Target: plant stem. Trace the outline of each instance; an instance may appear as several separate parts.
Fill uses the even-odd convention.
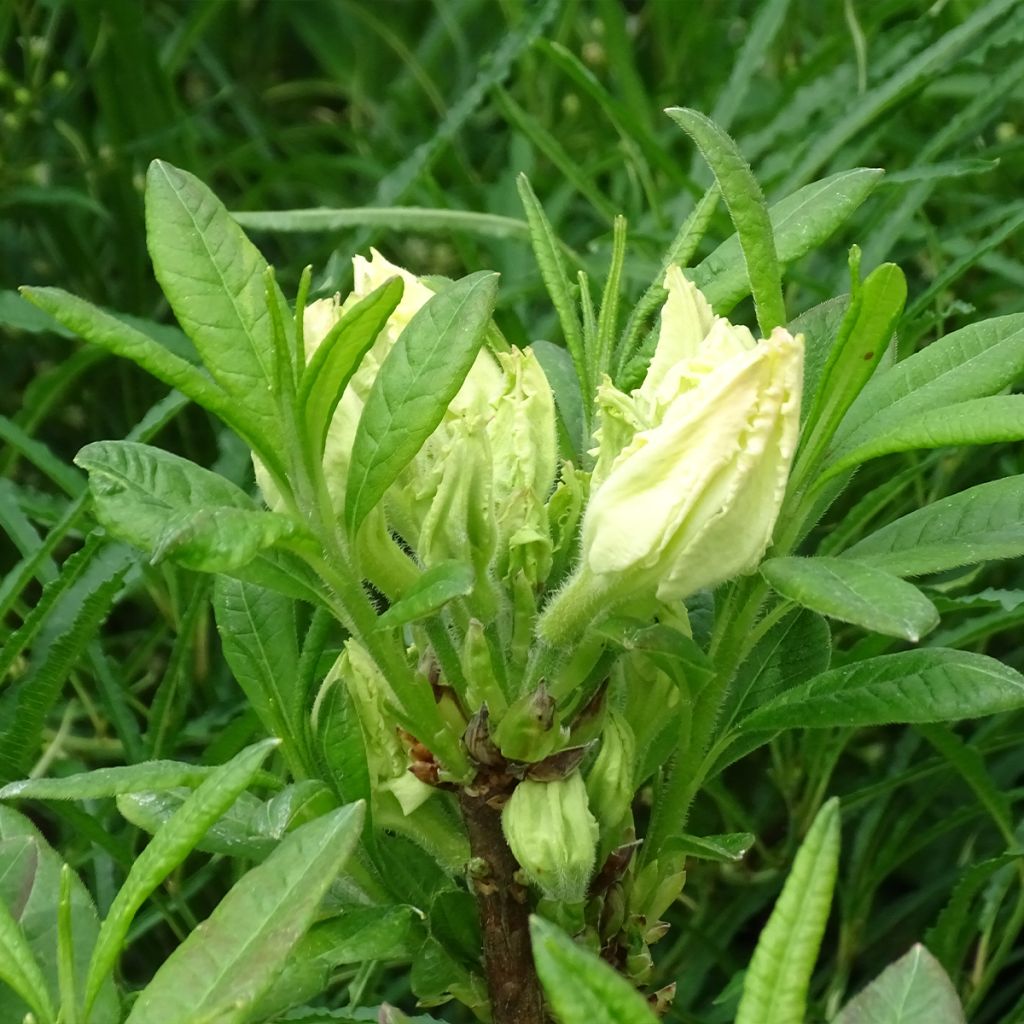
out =
[[[533,962],[529,930],[529,892],[515,877],[519,867],[506,842],[501,825],[501,805],[514,787],[514,780],[502,773],[482,771],[473,783],[460,790],[460,804],[469,839],[474,868],[470,879],[478,907],[482,937],[484,966],[492,1014],[492,1024],[546,1024],[543,996]]]

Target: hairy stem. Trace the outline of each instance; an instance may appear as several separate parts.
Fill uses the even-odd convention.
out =
[[[503,773],[482,771],[474,782],[460,791],[460,803],[469,838],[472,857],[471,882],[480,916],[485,974],[491,1004],[493,1024],[546,1024],[543,997],[533,961],[529,933],[529,891],[516,878],[518,865],[505,840],[501,825],[501,806],[515,782]]]

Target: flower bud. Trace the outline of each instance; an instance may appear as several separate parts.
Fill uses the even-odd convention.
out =
[[[551,754],[563,739],[557,718],[556,703],[542,683],[534,692],[521,697],[510,706],[493,732],[494,740],[505,757],[513,761],[532,762],[539,761]]]
[[[600,825],[603,839],[602,846],[610,850],[619,842],[618,832],[630,809],[634,794],[635,743],[632,730],[622,714],[614,709],[608,711],[597,758],[587,774],[586,785],[590,807]]]
[[[797,442],[804,342],[780,328],[757,344],[749,331],[722,318],[711,319],[707,303],[676,267],[665,276],[669,295],[664,307],[658,344],[643,385],[627,397],[606,381],[599,396],[601,423],[590,497],[581,526],[581,563],[575,577],[550,606],[541,622],[541,632],[550,643],[570,643],[591,621],[623,601],[653,593],[662,601],[678,600],[755,568],[770,542]]]
[[[579,771],[565,779],[552,782],[523,781],[517,786],[502,812],[503,830],[511,851],[530,880],[550,899],[572,903],[584,902],[595,863],[598,826],[588,807],[586,788]]]

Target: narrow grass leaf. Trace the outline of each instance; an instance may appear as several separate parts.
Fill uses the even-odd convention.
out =
[[[594,954],[584,949],[555,925],[535,915],[530,924],[534,961],[542,984],[556,1019],[562,1024],[652,1024],[656,1019],[644,999],[629,982]]]
[[[125,1024],[191,1024],[199,1020],[216,1020],[218,1024],[239,1024],[249,1018],[253,1006],[285,966],[294,947],[311,925],[323,896],[353,852],[361,832],[364,806],[356,803],[307,824],[288,835],[265,862],[248,872],[228,893],[204,924],[192,932],[157,972],[134,1005]]]
[[[438,233],[446,235],[460,233],[505,239],[527,240],[529,228],[524,220],[500,215],[464,210],[383,206],[379,207],[318,208],[272,211],[233,211],[232,216],[242,227],[252,231],[292,232],[303,233],[317,232],[334,233],[356,227],[384,228],[391,231],[417,233]]]
[[[118,892],[100,929],[87,976],[84,1001],[86,1016],[100,990],[102,984],[113,969],[136,914],[148,897],[185,859],[202,837],[251,783],[263,761],[278,744],[278,740],[270,739],[246,748],[228,763],[213,771],[157,833],[134,862],[124,882]]]
[[[779,594],[818,613],[880,633],[916,642],[938,625],[939,617],[934,605],[916,587],[889,573],[854,561],[827,557],[786,557],[766,560],[760,567],[761,574]]]
[[[498,275],[484,271],[465,277],[433,296],[414,316],[385,359],[367,399],[355,434],[346,491],[345,522],[352,536],[440,422],[448,406],[460,388],[480,349],[496,300]]]
[[[838,800],[832,799],[821,808],[799,850],[782,892],[760,937],[745,978],[735,1024],[803,1024],[807,1009],[807,992],[829,914],[837,872],[840,848],[840,817]]]
[[[942,499],[897,519],[849,547],[842,555],[900,576],[919,576],[991,560],[1024,557],[1024,474],[984,483]]]
[[[743,719],[738,727],[744,731],[867,726],[901,723],[930,723],[980,717],[1024,707],[1024,676],[992,658],[974,653],[941,648],[926,648],[871,658],[831,670],[779,696]]]
[[[888,967],[847,1005],[834,1020],[834,1024],[965,1024],[966,1019],[955,989],[939,961],[921,944],[917,944],[902,957]]]
[[[44,589],[43,596],[18,631],[11,635],[0,654],[0,660],[6,665],[31,642],[32,649],[27,671],[5,689],[0,697],[0,782],[12,781],[24,775],[27,760],[37,747],[45,721],[57,700],[68,676],[106,618],[122,585],[124,576],[136,558],[126,547],[105,543],[94,536],[86,546],[66,561],[57,580]]]
[[[111,798],[122,794],[197,785],[214,770],[209,767],[168,760],[144,762],[140,764],[97,769],[59,778],[26,779],[10,783],[0,789],[0,800],[30,799],[37,800],[89,800]]]
[[[750,169],[733,140],[706,116],[690,108],[668,108],[667,113],[694,141],[714,174],[735,226],[753,297],[758,321],[763,335],[767,336],[773,328],[787,322],[781,284],[781,273],[771,222],[763,194]]]

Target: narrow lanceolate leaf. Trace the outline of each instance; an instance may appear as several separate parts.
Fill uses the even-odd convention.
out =
[[[821,477],[828,479],[864,462],[888,454],[922,449],[1016,441],[1024,439],[1024,395],[1006,395],[974,399],[931,410],[913,412],[896,418],[884,417],[879,423],[868,422],[859,433],[859,440],[853,444],[847,443],[832,455]]]
[[[531,933],[534,961],[551,1008],[560,1024],[654,1024],[656,1018],[635,988],[612,968],[594,954],[584,949],[555,925],[534,915],[531,919]]]
[[[900,576],[917,576],[995,559],[1014,558],[1024,555],[1024,474],[981,484],[917,510],[889,524],[850,547],[843,555]]]
[[[932,602],[914,586],[887,572],[852,560],[828,557],[770,559],[761,565],[761,573],[776,591],[788,599],[822,614],[887,635],[899,637],[915,642],[938,624],[939,616]]]
[[[249,704],[259,717],[265,729],[282,740],[287,761],[297,770],[307,767],[302,723],[305,711],[299,685],[297,631],[294,602],[287,597],[251,584],[219,576],[215,582],[213,607],[226,659]]]
[[[898,363],[871,381],[851,408],[836,436],[836,444],[850,449],[894,424],[907,421],[919,413],[998,393],[1019,379],[1024,370],[1024,314],[1013,314],[973,324],[946,336]]]
[[[760,328],[766,337],[774,327],[785,324],[786,317],[781,284],[781,273],[770,219],[762,192],[750,169],[733,140],[706,116],[690,108],[669,108],[666,112],[695,142],[714,174],[735,226],[740,247],[742,251]]]
[[[46,287],[20,289],[25,298],[52,316],[83,339],[119,356],[130,359],[155,377],[191,398],[199,404],[221,415],[228,409],[227,395],[224,390],[199,369],[132,325],[78,297],[58,288]]]
[[[53,1005],[42,971],[32,952],[18,923],[13,917],[5,902],[0,899],[0,983],[7,985],[31,1008],[40,1024],[53,1024],[55,1019]]]
[[[741,721],[738,728],[748,731],[842,726],[846,727],[904,723],[924,723],[973,718],[1024,707],[1024,676],[993,658],[968,652],[939,648],[927,648],[873,658],[828,671],[769,702]]]
[[[838,800],[832,799],[822,807],[798,852],[789,876],[767,924],[761,934],[745,979],[735,1024],[804,1024],[808,988],[829,913],[838,865],[840,841],[840,820]]]
[[[906,954],[888,967],[843,1009],[832,1024],[964,1024],[965,1016],[955,989],[942,966],[923,945],[917,944]]]
[[[439,424],[449,404],[459,390],[476,357],[488,326],[497,294],[498,275],[491,272],[479,272],[459,280],[431,298],[413,317],[384,361],[368,397],[355,434],[346,491],[345,521],[352,535]]]
[[[230,571],[246,564],[261,551],[294,531],[294,525],[285,517],[260,510],[244,492],[224,478],[171,453],[133,442],[103,441],[91,444],[79,451],[75,461],[89,472],[95,512],[102,525],[113,535],[152,554],[155,560],[167,556],[196,571]]]
[[[827,240],[855,211],[882,181],[883,171],[875,168],[857,168],[841,172],[804,186],[773,205],[769,211],[778,260],[784,266],[798,259]],[[706,257],[693,271],[693,279],[716,311],[724,315],[749,293],[750,285],[738,236],[732,236]]]
[[[305,420],[306,435],[316,457],[322,457],[332,417],[349,381],[401,299],[404,286],[401,277],[394,277],[374,290],[345,314],[322,341],[302,374],[297,404]]]
[[[814,470],[847,413],[875,370],[889,344],[905,303],[907,292],[906,280],[901,270],[894,264],[882,264],[862,282],[854,281],[854,291],[839,328],[839,333],[825,366],[813,405],[807,416],[806,432],[794,472],[794,478],[801,482]],[[859,274],[859,254],[852,258],[853,274]]]
[[[356,803],[307,824],[288,835],[265,862],[248,872],[229,892],[207,920],[187,937],[160,969],[133,1006],[125,1024],[186,1024],[208,1020],[223,1024],[240,1024],[249,1018],[252,1007],[286,965],[287,959],[314,919],[321,900],[351,854],[361,833],[364,807]]]
[[[401,599],[389,608],[378,620],[379,628],[397,627],[426,617],[438,611],[451,600],[468,595],[472,592],[476,579],[475,571],[471,565],[453,559],[438,564],[425,571]]]
[[[578,377],[589,399],[592,376],[584,349],[583,332],[574,297],[574,288],[564,264],[558,240],[550,223],[526,176],[521,173],[517,179],[517,185],[527,218],[531,241],[538,267],[559,319],[566,348],[572,359]]]
[[[193,342],[217,383],[236,400],[241,401],[270,436],[276,424],[276,402],[271,389],[277,379],[273,332],[264,289],[266,262],[214,194],[193,175],[158,159],[149,166],[146,188],[147,241],[156,276],[181,325]]]
[[[150,895],[184,860],[211,827],[250,784],[262,763],[279,741],[272,738],[245,749],[229,762],[212,773],[158,832],[134,862],[101,927],[94,950],[87,978],[84,1002],[86,1016],[106,977],[114,967],[135,914]]]
[[[26,779],[10,783],[0,789],[0,800],[28,799],[47,800],[88,800],[114,797],[123,793],[141,792],[197,785],[210,775],[212,769],[205,766],[166,760],[159,760],[133,765],[98,769],[59,778]]]

